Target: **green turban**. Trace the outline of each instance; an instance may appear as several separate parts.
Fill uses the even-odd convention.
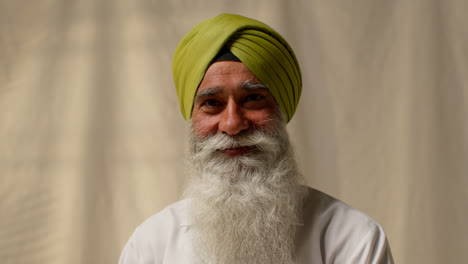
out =
[[[182,39],[175,52],[172,66],[174,81],[180,105],[181,112],[186,120],[190,119],[195,95],[199,85],[207,69],[220,50],[225,47],[231,51],[260,81],[268,86],[271,93],[289,121],[295,113],[301,93],[302,85],[301,74],[298,62],[290,46],[275,30],[261,22],[238,15],[228,14],[222,14],[213,18],[204,21],[196,26]]]

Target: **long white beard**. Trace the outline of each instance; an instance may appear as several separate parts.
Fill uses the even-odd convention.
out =
[[[218,134],[202,139],[196,137],[192,131],[191,143],[192,149],[191,165],[194,176],[184,196],[190,199],[191,237],[194,251],[195,263],[230,264],[240,263],[245,264],[283,264],[294,263],[294,241],[298,225],[301,221],[300,212],[302,195],[299,176],[284,123],[273,126],[274,133],[257,130],[238,137],[232,137],[222,134]],[[231,157],[219,152],[218,149],[231,148],[240,146],[255,146],[255,150],[239,157]]]

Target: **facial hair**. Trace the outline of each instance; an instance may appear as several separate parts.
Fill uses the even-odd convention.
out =
[[[277,264],[294,263],[294,239],[300,223],[302,188],[299,182],[299,175],[287,134],[284,120],[280,119],[268,129],[254,129],[233,137],[220,133],[203,138],[197,137],[191,129],[191,157],[192,180],[184,194],[185,198],[190,199],[189,214],[191,221],[190,234],[195,263],[230,264]],[[247,154],[233,157],[224,154],[219,150],[245,146],[249,148]]]

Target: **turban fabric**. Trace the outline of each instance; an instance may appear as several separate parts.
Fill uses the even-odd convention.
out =
[[[218,53],[223,47],[228,49],[263,83],[267,86],[289,122],[294,114],[300,97],[302,86],[301,74],[298,62],[292,50],[286,41],[272,28],[261,22],[238,15],[228,14],[222,14],[213,18],[204,21],[196,26],[182,39],[175,52],[172,66],[174,81],[180,105],[181,112],[186,120],[190,119],[195,95],[199,85],[206,71]]]

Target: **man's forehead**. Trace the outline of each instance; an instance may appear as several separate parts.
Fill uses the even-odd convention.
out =
[[[202,91],[208,88],[216,88],[233,89],[238,87],[245,89],[252,86],[252,84],[261,84],[260,80],[241,62],[227,61],[222,61],[214,63],[209,67],[204,76],[197,90],[197,94]]]

